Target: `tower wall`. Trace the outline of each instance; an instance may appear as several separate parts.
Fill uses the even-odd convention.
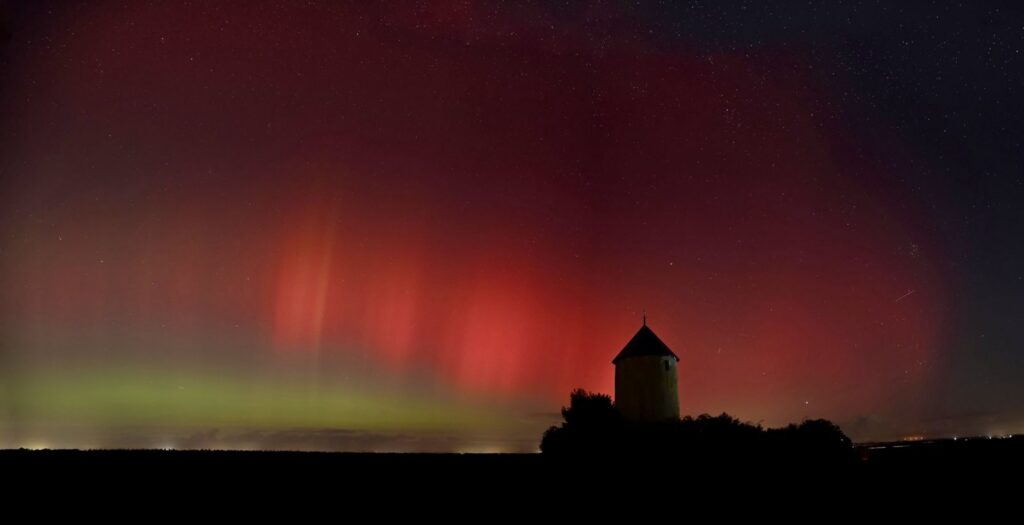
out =
[[[677,369],[677,358],[670,356],[638,356],[620,359],[615,366],[615,406],[626,419],[638,421],[657,421],[679,418],[679,407]]]

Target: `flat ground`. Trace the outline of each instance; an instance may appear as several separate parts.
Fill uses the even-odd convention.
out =
[[[671,491],[711,491],[724,485],[768,492],[799,484],[818,488],[840,486],[820,483],[825,479],[854,487],[899,486],[910,483],[949,480],[1018,478],[1024,463],[1024,435],[1012,438],[992,439],[985,438],[915,442],[882,443],[858,446],[858,461],[847,468],[829,469],[814,465],[745,465],[709,463],[698,466],[667,464],[652,456],[627,460],[595,457],[563,462],[537,454],[383,454],[304,452],[117,450],[0,450],[0,470],[6,479],[17,480],[22,488],[35,486],[41,490],[84,489],[95,491],[189,491],[206,494],[243,490],[250,494],[278,490],[316,494],[376,494],[385,491],[440,497],[477,492],[508,494],[510,490],[528,490],[546,494],[584,493],[599,499],[614,484],[617,496],[657,483]],[[967,472],[987,474],[984,478],[958,475]]]

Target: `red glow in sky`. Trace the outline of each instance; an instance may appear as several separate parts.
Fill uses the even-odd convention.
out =
[[[808,417],[850,418],[915,409],[892,401],[926,391],[946,304],[944,282],[932,263],[941,246],[917,229],[913,212],[886,199],[884,189],[858,185],[858,173],[890,169],[884,159],[864,150],[828,101],[840,95],[805,72],[801,55],[777,52],[713,54],[664,50],[642,39],[607,47],[591,27],[509,27],[456,10],[384,17],[366,7],[275,8],[201,5],[187,11],[141,3],[120,9],[70,7],[45,30],[46,45],[27,51],[13,86],[25,100],[6,178],[5,320],[16,334],[13,355],[27,363],[57,353],[103,363],[140,359],[278,367],[335,360],[383,371],[398,391],[416,397],[423,376],[455,397],[558,407],[573,387],[612,392],[612,358],[637,328],[644,308],[656,333],[680,356],[682,412],[722,412],[775,425]],[[44,345],[50,329],[90,344],[72,348]],[[167,339],[184,340],[170,355],[151,350]]]

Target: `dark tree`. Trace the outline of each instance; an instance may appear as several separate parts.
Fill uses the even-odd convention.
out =
[[[552,426],[544,434],[540,447],[542,452],[558,454],[607,452],[612,452],[612,443],[621,426],[621,419],[614,407],[610,396],[598,393],[591,393],[581,389],[575,389],[570,395],[570,404],[560,410],[564,420],[561,426]]]
[[[586,427],[604,427],[617,424],[619,420],[619,416],[613,404],[610,396],[606,394],[588,392],[582,389],[577,389],[570,393],[570,405],[560,410],[566,425]]]

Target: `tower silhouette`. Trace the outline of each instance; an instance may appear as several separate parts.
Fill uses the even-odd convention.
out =
[[[637,421],[657,421],[679,418],[679,408],[677,370],[678,358],[668,347],[646,324],[646,314],[643,325],[612,361],[615,366],[615,406],[625,419]]]

